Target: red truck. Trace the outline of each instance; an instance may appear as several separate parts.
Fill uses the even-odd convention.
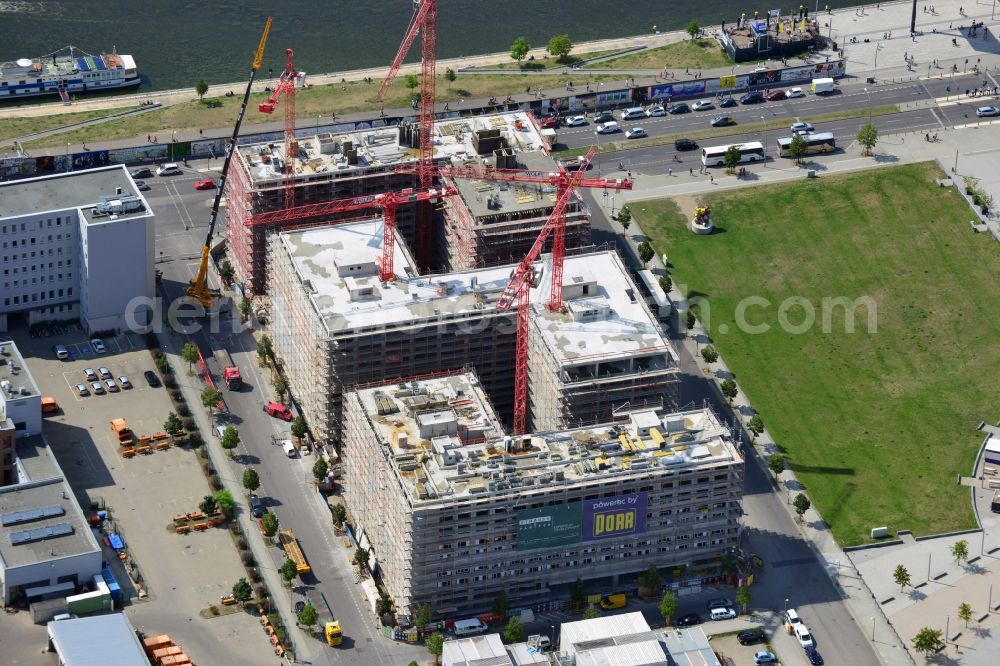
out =
[[[220,368],[224,382],[231,391],[239,391],[242,387],[242,379],[239,367],[233,361],[227,350],[223,349],[218,349],[214,351],[214,356]]]

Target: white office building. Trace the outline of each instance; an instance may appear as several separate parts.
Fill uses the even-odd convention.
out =
[[[0,183],[0,332],[42,321],[79,319],[89,332],[128,328],[130,309],[136,310],[132,318],[137,324],[148,324],[154,292],[154,235],[153,214],[124,166],[115,166]]]

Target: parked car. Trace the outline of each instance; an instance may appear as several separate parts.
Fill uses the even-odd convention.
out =
[[[751,629],[740,632],[736,637],[741,645],[747,646],[766,641],[766,633],[761,629]]]
[[[758,91],[754,91],[746,94],[742,96],[739,100],[740,104],[754,104],[764,102],[765,100],[763,93]]]
[[[135,184],[138,190],[143,191],[147,191],[151,189],[150,185],[143,180],[135,180]]]
[[[98,368],[98,373],[101,379],[108,379],[112,378],[112,374],[108,368],[103,366]]]
[[[156,176],[167,176],[180,175],[183,173],[178,164],[174,163],[166,163],[156,169]]]
[[[755,652],[754,656],[754,660],[755,664],[767,664],[776,662],[777,660],[774,654],[765,650]]]
[[[786,92],[782,89],[777,89],[767,94],[766,99],[769,101],[778,101],[786,99]]]
[[[580,115],[570,117],[566,120],[566,124],[568,127],[583,126],[587,124],[587,120],[585,116]]]
[[[82,383],[75,384],[75,388],[79,396],[88,396],[90,393],[86,385]]]
[[[148,370],[143,373],[145,379],[150,388],[155,388],[160,387],[161,383],[156,373],[150,370]]]
[[[800,622],[794,626],[794,633],[800,644],[805,649],[807,649],[814,646],[814,641],[808,629],[804,624]]]
[[[213,179],[209,178],[206,178],[195,182],[194,187],[197,190],[209,190],[215,188],[215,184]]]
[[[714,103],[709,100],[703,100],[696,102],[692,106],[693,111],[699,111],[708,110],[714,108]]]
[[[103,381],[109,392],[119,392],[120,388],[113,379],[107,379]]]
[[[58,344],[53,346],[53,350],[57,359],[61,360],[65,360],[69,359],[69,353],[67,348],[64,345]]]
[[[264,506],[256,494],[251,494],[249,497],[249,502],[251,514],[254,518],[261,518],[265,512]]]
[[[720,116],[722,115],[714,117],[711,121],[711,127],[724,127],[736,124],[734,119],[730,116]]]
[[[812,666],[823,666],[824,662],[820,654],[816,651],[815,647],[806,648],[806,654],[809,661]]]
[[[131,389],[132,385],[128,378],[123,375],[117,377],[118,382],[122,389]]]
[[[642,138],[648,136],[646,132],[643,128],[639,127],[632,127],[625,132],[625,137],[628,139]]]
[[[101,354],[106,353],[106,348],[102,340],[95,338],[90,341],[92,347],[95,353]]]
[[[797,614],[796,610],[794,608],[790,608],[785,611],[785,615],[784,619],[786,625],[790,625],[794,626],[801,623],[801,620]]]
[[[598,125],[598,126],[595,132],[597,134],[605,134],[616,133],[621,131],[621,126],[616,122],[614,120]]]
[[[292,421],[293,417],[291,412],[288,407],[274,402],[268,402],[263,408],[264,412],[273,417],[281,419],[285,421]]]
[[[703,622],[703,618],[697,613],[691,613],[680,617],[676,622],[677,626],[693,626],[701,624]]]
[[[592,118],[593,122],[598,124],[603,123],[611,122],[615,120],[615,116],[611,112],[607,111],[603,111],[595,114]]]
[[[675,140],[674,144],[675,150],[682,151],[686,151],[693,150],[698,148],[698,144],[695,140],[688,138],[680,138]]]
[[[673,105],[668,108],[668,113],[673,114],[682,114],[690,112],[690,108],[687,104],[682,102]]]
[[[731,600],[727,598],[717,598],[711,600],[707,602],[707,607],[709,611],[715,608],[730,608],[734,606]]]
[[[728,97],[723,99],[719,102],[719,108],[726,108],[735,107],[739,105],[736,99],[732,97]]]
[[[133,179],[148,178],[153,176],[152,170],[147,167],[141,167],[132,170],[130,174]]]
[[[655,105],[646,110],[646,115],[649,117],[662,117],[666,115],[666,111],[663,106],[659,105]]]
[[[791,124],[790,129],[793,134],[809,134],[814,131],[814,127],[811,123],[799,121]]]
[[[710,618],[714,621],[733,619],[737,617],[737,612],[732,608],[713,608],[710,613]]]
[[[99,378],[96,372],[91,368],[85,368],[83,371],[87,381],[90,382],[97,381]]]
[[[90,382],[90,386],[93,393],[97,395],[102,395],[106,392],[103,385],[98,381]]]
[[[978,108],[976,113],[978,117],[989,117],[1000,116],[1000,107],[994,106],[984,106]]]
[[[559,117],[546,117],[541,119],[539,123],[540,128],[545,129],[554,129],[559,127]]]
[[[786,98],[790,99],[794,98],[805,97],[805,92],[801,88],[797,87],[793,87],[786,91]]]

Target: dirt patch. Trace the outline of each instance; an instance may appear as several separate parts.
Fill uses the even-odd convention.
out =
[[[696,209],[700,204],[700,198],[695,196],[685,195],[674,197],[675,202],[686,220],[694,219],[695,215]]]

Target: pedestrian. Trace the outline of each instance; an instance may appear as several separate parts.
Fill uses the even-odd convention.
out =
[[[693,176],[693,167],[692,167],[690,168],[689,169],[689,175]]]
[[[199,129],[199,135],[202,136],[203,136],[203,130],[201,129]]]
[[[147,142],[150,143],[152,142],[151,135],[147,134]]]
[[[710,181],[713,185],[714,183],[714,175],[710,175]]]
[[[673,172],[672,168],[668,168],[668,176],[671,176],[672,178]]]

